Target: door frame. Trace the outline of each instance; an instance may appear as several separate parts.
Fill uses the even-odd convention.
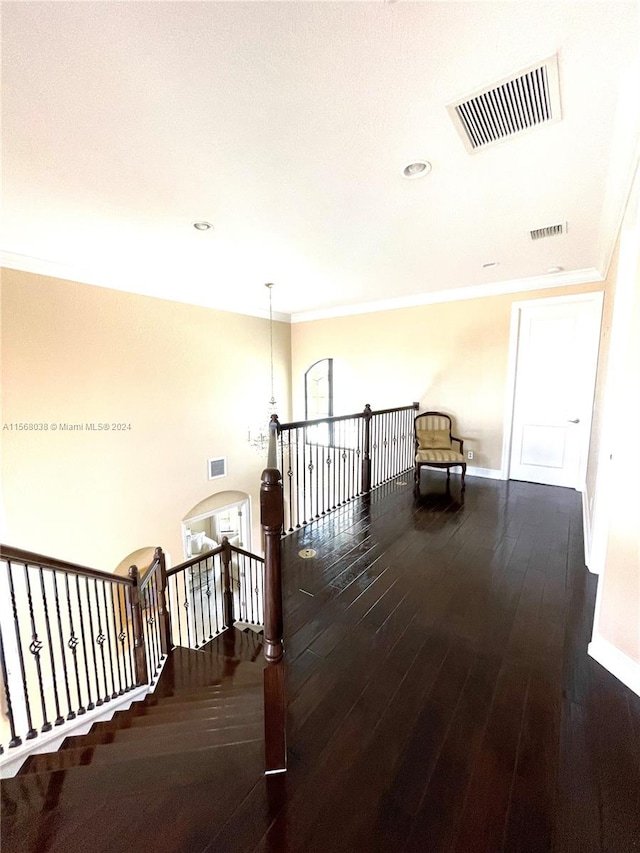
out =
[[[198,521],[209,518],[227,510],[240,507],[242,511],[243,525],[246,531],[246,540],[241,547],[247,551],[251,551],[252,526],[251,511],[251,501],[249,495],[248,497],[206,511],[183,520],[181,524],[183,549],[183,554],[186,555],[188,550],[187,541],[187,530],[191,522]],[[185,561],[192,557],[184,556]]]
[[[503,423],[503,443],[501,467],[501,479],[509,480],[513,429],[515,396],[517,377],[517,360],[522,313],[524,308],[535,306],[554,305],[565,303],[591,303],[597,308],[600,319],[597,329],[597,346],[599,351],[604,290],[561,296],[520,300],[512,303],[510,329],[504,416]],[[588,453],[582,453],[580,467],[574,488],[579,491],[584,491],[588,457]],[[593,399],[591,405],[591,416],[586,441],[587,450],[590,443],[592,423]],[[594,399],[598,360],[596,358],[596,372],[594,376]]]

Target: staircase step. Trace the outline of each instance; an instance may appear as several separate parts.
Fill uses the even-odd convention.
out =
[[[261,693],[263,688],[262,678],[259,682],[254,682],[246,684],[238,684],[234,682],[224,682],[220,684],[176,691],[161,698],[157,705],[184,703],[206,699],[210,697],[240,695]]]
[[[157,714],[136,718],[129,727],[120,728],[116,732],[151,728],[168,725],[183,725],[191,723],[192,727],[204,725],[209,720],[232,723],[237,717],[254,714],[263,715],[263,706],[261,702],[246,703],[198,709],[185,714],[176,713],[172,711],[162,714]]]
[[[134,742],[114,743],[86,747],[33,756],[25,764],[20,772],[21,776],[69,769],[73,767],[110,765],[135,759],[151,759],[161,756],[199,752],[204,749],[208,749],[253,741],[261,741],[263,737],[263,728],[261,723],[254,722],[250,724],[192,731],[162,739],[154,738],[148,741],[142,737]]]
[[[231,716],[225,715],[216,715],[198,720],[196,728],[192,719],[184,720],[158,722],[154,725],[137,725],[131,728],[121,729],[114,733],[111,741],[104,741],[104,743],[131,741],[140,738],[150,739],[154,737],[165,738],[184,733],[190,733],[194,735],[199,731],[231,728],[241,725],[254,725],[262,726],[264,717],[262,709],[238,713]]]
[[[75,766],[65,770],[21,775],[2,781],[2,819],[10,818],[16,828],[21,822],[32,822],[36,814],[45,818],[51,811],[61,808],[75,811],[86,819],[88,803],[101,803],[107,798],[134,796],[141,793],[147,798],[155,794],[165,796],[168,789],[196,785],[209,787],[214,791],[228,790],[241,776],[252,775],[257,782],[263,771],[263,745],[255,740],[224,746],[206,746],[196,752],[155,756],[142,759],[136,757],[118,764],[116,775],[111,765]],[[20,838],[20,830],[14,829],[13,834]]]
[[[176,717],[184,717],[200,711],[209,709],[254,706],[261,698],[261,694],[251,693],[244,691],[240,693],[227,694],[184,702],[177,702],[149,707],[144,714],[138,715],[136,718],[170,714]]]

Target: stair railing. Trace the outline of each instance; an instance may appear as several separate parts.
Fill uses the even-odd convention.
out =
[[[136,607],[137,584],[134,578],[125,578],[5,545],[0,545],[0,636],[2,717],[7,721],[7,736],[0,739],[11,748],[18,746],[116,699],[148,681],[147,652],[140,615]]]
[[[420,404],[416,402],[409,406],[373,411],[367,404],[362,412],[349,415],[280,424],[275,416],[271,417],[277,428],[278,444],[276,465],[282,473],[284,483],[283,492],[285,510],[284,529],[289,533],[414,467],[414,418]]]
[[[225,536],[220,546],[196,556],[166,571],[166,601],[171,617],[168,629],[172,645],[198,649],[227,628],[239,622],[247,626],[262,627],[264,620],[263,595],[263,571],[264,559],[230,543]]]

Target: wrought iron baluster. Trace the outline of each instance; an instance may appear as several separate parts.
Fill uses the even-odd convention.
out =
[[[345,446],[344,426],[344,422],[340,421],[340,436],[341,458],[342,486],[341,505],[343,505],[347,502],[349,482],[348,459]]]
[[[353,422],[349,421],[347,424],[347,430],[350,435],[348,443],[349,444],[348,451],[350,463],[350,485],[349,498],[352,499],[357,495],[357,480],[356,457],[355,449],[352,446],[352,442],[351,438],[352,432],[352,426]]]
[[[93,672],[95,680],[95,685],[96,701],[94,707],[100,706],[104,703],[101,695],[98,659],[95,640],[96,634],[94,627],[93,616],[94,609],[92,605],[90,591],[89,578],[85,576],[85,589],[87,604],[87,610],[89,621],[89,627],[90,645],[93,661]]]
[[[288,504],[289,523],[288,532],[293,532],[293,515],[294,511],[293,490],[293,456],[291,444],[291,430],[287,430],[287,465],[288,493],[289,497]],[[281,469],[284,473],[284,440],[281,435],[282,459],[282,465]]]
[[[202,563],[201,559],[198,563],[198,585],[200,604],[200,619],[202,631],[202,640],[201,645],[204,645],[206,642],[204,620],[204,595],[202,586]]]
[[[238,566],[238,587],[239,595],[243,616],[242,615],[243,621],[249,621],[250,595],[250,578],[248,580],[245,563],[242,567]]]
[[[183,605],[187,622],[186,626],[187,640],[188,647],[192,648],[191,631],[191,623],[189,611],[190,606],[187,581],[187,572],[192,572],[192,567],[182,572],[184,592],[184,598]]]
[[[155,572],[149,585],[149,606],[151,638],[153,646],[154,658],[154,677],[158,674],[161,655],[158,614],[158,598],[157,575]]]
[[[314,454],[315,458],[314,462],[310,463],[315,486],[315,519],[319,518],[319,477],[318,454],[319,443],[317,441],[314,448]]]
[[[218,554],[217,559],[212,557],[212,568],[213,590],[214,607],[215,617],[216,634],[220,633],[221,628],[220,619],[220,613],[222,609],[222,619],[223,625],[226,624],[224,613],[224,604],[222,556]],[[220,594],[218,594],[218,577],[220,586]],[[230,592],[233,597],[233,590],[231,587]]]
[[[41,666],[40,654],[43,647],[43,643],[38,636],[35,619],[30,578],[29,573],[28,566],[25,562],[24,567],[24,576],[27,594],[27,598],[31,628],[31,641],[28,647],[35,660],[41,707],[43,719],[42,732],[46,732],[52,730],[52,725],[48,718]]]
[[[363,493],[365,484],[363,474],[363,429],[364,419],[361,415],[357,420],[356,425],[356,479],[356,494],[360,495]]]
[[[56,671],[54,649],[52,638],[47,596],[45,586],[43,568],[39,566],[39,571],[40,583],[44,612],[46,630],[49,650],[49,654],[52,677],[52,683],[56,713],[56,718],[54,722],[56,726],[60,725],[64,722],[64,718],[61,714]]]
[[[252,587],[255,592],[255,599],[252,598],[251,620],[253,624],[258,624],[260,590],[259,587],[259,578],[256,561],[252,558],[248,558],[247,561],[249,564],[249,571],[252,581]]]
[[[104,618],[105,640],[107,648],[107,656],[109,664],[109,670],[111,681],[111,698],[115,699],[118,695],[116,688],[113,661],[113,652],[111,639],[110,622],[106,587],[108,582],[102,581],[102,595],[104,607]]]
[[[154,573],[147,587],[148,616],[147,620],[149,627],[149,632],[151,647],[153,654],[151,659],[152,671],[152,676],[156,677],[159,670],[159,666],[161,655],[159,640],[159,632],[157,598],[158,593],[156,580],[158,576]]]
[[[300,478],[300,429],[296,427],[295,432],[295,482],[296,504],[296,523],[295,528],[298,529],[301,525],[300,500],[301,487]]]
[[[214,562],[214,557],[208,557],[205,563],[206,581],[205,593],[208,619],[209,631],[208,639],[211,640],[213,637],[211,611],[211,599],[212,595],[211,588],[211,578],[213,577],[215,583]]]
[[[61,610],[59,597],[58,580],[57,571],[53,571],[54,592],[58,630],[64,680],[67,703],[67,720],[75,719],[76,715],[74,710],[73,710],[69,683],[65,641],[63,636]]]
[[[110,632],[109,643],[112,650],[112,657],[115,656],[114,679],[114,697],[123,695],[125,691],[122,673],[122,660],[118,643],[118,631],[116,623],[116,611],[114,594],[118,588],[118,584],[113,582],[109,583],[109,591],[107,596],[105,583],[105,594],[110,606],[107,610],[107,622],[110,627]],[[118,689],[116,694],[116,682],[115,675],[117,675],[117,685]]]
[[[86,633],[80,585],[80,577],[76,574],[76,592],[78,603],[80,627],[80,635],[82,646],[87,694],[87,710],[91,710],[95,708],[92,696],[91,684],[89,670],[89,666],[88,647],[86,637]],[[86,583],[85,585],[85,593],[86,591]]]
[[[124,630],[123,617],[123,602],[125,590],[122,585],[115,585],[115,590],[117,601],[117,612],[118,616],[117,633],[117,638],[120,644],[119,658],[122,662],[122,668],[124,679],[123,693],[128,691],[133,683],[132,672],[127,670],[127,666],[128,656],[125,647],[125,643],[127,636]]]
[[[193,622],[195,638],[195,647],[199,648],[201,644],[199,643],[198,634],[197,604],[197,589],[195,583],[195,574],[193,574],[192,579],[191,594],[193,610]],[[196,563],[194,567],[194,572],[198,570],[198,584],[199,582],[199,563]]]
[[[174,645],[182,646],[182,620],[180,617],[179,596],[178,575],[171,575],[167,580],[167,587],[169,591],[169,600],[171,603],[169,610],[172,615],[171,622],[171,631],[172,635],[171,640]],[[178,643],[175,642],[176,622],[178,627]]]
[[[0,624],[0,660],[5,697],[11,736],[8,747],[13,748],[22,744],[22,739],[16,732],[14,715],[5,656],[4,649],[2,631],[2,627]]]
[[[160,664],[163,658],[162,644],[161,640],[160,599],[160,591],[159,574],[156,569],[152,580],[154,589],[153,607],[154,619],[154,641],[157,649],[156,658],[156,676],[160,669]]]
[[[76,713],[79,715],[85,714],[86,710],[83,705],[80,684],[80,680],[77,659],[77,646],[80,642],[75,633],[72,610],[70,589],[69,586],[69,577],[66,572],[64,576],[70,632],[70,636],[67,644],[71,651],[75,677],[77,696],[77,704]]]
[[[104,648],[106,637],[103,631],[102,622],[102,617],[101,613],[98,593],[97,580],[93,578],[94,595],[98,628],[98,632],[95,638],[95,643],[99,646],[101,659],[104,682],[104,703],[109,702],[111,697],[109,695],[105,653]]]

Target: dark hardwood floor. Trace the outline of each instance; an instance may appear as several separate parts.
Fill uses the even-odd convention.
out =
[[[455,476],[448,495],[440,472],[423,472],[422,498],[415,500],[410,474],[323,518],[284,540],[285,622],[289,765],[287,774],[262,777],[262,751],[254,741],[180,756],[172,755],[52,774],[42,783],[54,787],[56,796],[30,801],[27,775],[3,783],[3,851],[186,851],[216,853],[392,853],[415,851],[458,853],[632,853],[640,850],[640,700],[588,656],[597,580],[584,567],[580,494],[568,489],[469,478],[463,503]],[[313,547],[316,558],[302,559],[297,552]],[[4,813],[7,806],[23,815],[22,821]]]

